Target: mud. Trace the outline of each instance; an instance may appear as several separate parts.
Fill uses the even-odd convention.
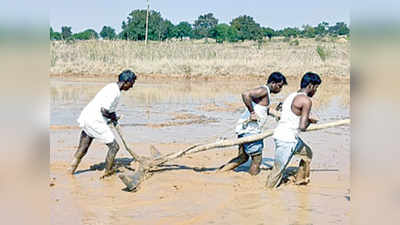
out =
[[[271,139],[265,139],[261,174],[253,177],[246,172],[250,165],[250,161],[234,171],[220,174],[215,172],[217,168],[238,154],[236,147],[208,151],[183,157],[168,163],[153,174],[151,178],[144,181],[139,191],[135,193],[125,192],[123,184],[116,175],[100,180],[104,172],[104,163],[107,147],[95,140],[74,176],[67,174],[68,165],[77,147],[80,129],[71,129],[77,125],[76,119],[84,106],[108,81],[85,80],[79,81],[52,78],[50,82],[51,86],[51,127],[59,129],[50,129],[50,172],[49,185],[51,196],[51,224],[231,224],[350,224],[350,128],[346,126],[303,134],[303,138],[312,148],[314,152],[311,175],[311,183],[306,186],[284,185],[276,191],[265,190],[264,186],[269,167],[273,164],[273,144]],[[233,132],[234,124],[242,111],[240,95],[241,91],[262,84],[259,80],[235,81],[172,81],[168,83],[155,81],[139,81],[132,91],[122,94],[118,112],[125,115],[121,122],[124,136],[132,150],[141,155],[150,156],[150,149],[152,144],[163,154],[181,150],[195,143],[208,143],[222,137],[231,138],[235,136]],[[323,122],[349,117],[349,80],[324,80],[315,98],[314,111]],[[132,161],[129,153],[124,150],[122,146],[117,155],[117,162],[123,171],[131,167]],[[298,80],[289,80],[289,87],[281,94],[273,98],[274,103],[281,101],[290,92],[297,88]],[[269,129],[277,125],[271,118]],[[299,162],[296,157],[292,162],[292,166]],[[207,110],[211,106],[216,106],[216,110]]]

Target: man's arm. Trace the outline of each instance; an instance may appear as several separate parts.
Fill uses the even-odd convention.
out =
[[[257,120],[257,118],[252,105],[252,101],[255,99],[258,99],[264,97],[268,94],[267,91],[267,89],[263,87],[259,87],[251,90],[246,91],[242,93],[242,99],[245,105],[250,113],[250,119],[253,120]]]
[[[118,118],[115,112],[111,112],[103,107],[101,107],[101,112],[103,116],[109,119],[111,119],[111,121],[116,122],[118,121]]]
[[[312,101],[311,100],[307,98],[303,98],[302,101],[301,114],[299,128],[302,131],[306,131],[307,127],[309,126],[311,121],[310,121],[309,117],[312,105]]]
[[[106,87],[101,90],[103,92],[101,96],[102,96],[101,102],[101,106],[100,110],[103,116],[109,119],[113,122],[116,123],[118,120],[119,119],[114,111],[115,110],[111,111],[111,107],[114,102],[118,96],[119,91],[116,90],[113,85],[107,85]]]

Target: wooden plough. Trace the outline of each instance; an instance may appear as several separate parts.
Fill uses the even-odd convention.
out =
[[[217,141],[217,142],[206,144],[196,144],[189,147],[183,150],[173,153],[151,158],[140,156],[131,151],[128,147],[121,135],[120,131],[118,127],[116,127],[117,132],[118,132],[125,147],[132,156],[136,160],[137,164],[135,171],[132,175],[120,174],[119,177],[126,186],[126,191],[134,191],[138,190],[139,186],[150,173],[153,170],[167,162],[178,158],[188,154],[192,154],[212,149],[228,147],[258,140],[264,139],[273,135],[273,129],[269,129],[262,133],[257,135],[248,136],[248,137]],[[323,124],[314,124],[310,125],[306,131],[312,131],[324,129],[338,126],[350,124],[351,120],[349,119],[343,119],[345,120],[340,120]]]

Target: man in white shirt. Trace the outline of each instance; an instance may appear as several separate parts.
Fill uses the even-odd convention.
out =
[[[109,148],[105,162],[105,175],[111,174],[114,160],[119,148],[119,146],[108,124],[111,123],[117,124],[119,117],[117,116],[115,111],[119,101],[121,91],[128,91],[134,84],[136,80],[136,76],[131,70],[126,70],[119,74],[118,82],[108,84],[96,94],[96,95],[82,111],[78,119],[79,125],[82,129],[78,148],[75,154],[69,170],[71,174],[74,174],[81,160],[87,152],[90,145],[94,138],[106,144]]]
[[[274,132],[275,154],[274,166],[267,179],[266,187],[271,188],[275,188],[279,186],[286,168],[294,154],[299,154],[301,157],[299,168],[295,177],[295,184],[307,184],[310,180],[310,165],[312,157],[312,150],[299,136],[299,131],[305,131],[311,123],[317,123],[318,120],[314,118],[310,118],[311,107],[312,105],[311,97],[313,97],[322,81],[318,75],[309,71],[302,78],[300,84],[300,90],[289,95],[285,100],[282,106],[281,118]]]
[[[279,116],[277,112],[270,110],[270,94],[276,94],[280,92],[283,86],[287,84],[286,77],[279,72],[272,72],[267,80],[267,84],[244,92],[242,94],[242,99],[246,108],[245,111],[238,120],[235,131],[239,138],[262,133],[266,120],[268,115],[278,118]],[[262,160],[263,140],[256,141],[239,145],[239,149],[238,156],[219,168],[219,171],[228,171],[236,168],[247,161],[251,155],[252,161],[249,171],[250,175],[257,175],[260,171],[260,165]]]

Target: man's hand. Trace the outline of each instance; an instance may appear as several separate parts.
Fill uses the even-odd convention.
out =
[[[108,119],[110,119],[110,122],[113,123],[114,126],[117,126],[118,124],[119,117],[117,116],[115,112],[110,113],[108,115]]]
[[[319,120],[319,118],[315,115],[310,115],[309,120],[310,123],[314,123],[314,124],[318,122]]]
[[[278,102],[280,103],[276,106],[275,110],[279,112],[283,111],[282,110],[282,108],[283,102]]]
[[[111,118],[111,121],[115,127],[116,126],[118,125],[118,121],[121,119],[121,116],[117,116],[114,112],[115,116],[116,117]]]
[[[257,121],[258,119],[256,114],[254,111],[250,113],[250,115],[249,120],[252,121]]]
[[[109,125],[109,123],[113,123],[115,127],[116,126],[118,125],[118,120],[122,117],[118,116],[115,112],[110,112],[104,108],[101,108],[101,112],[103,116],[110,120],[108,123]]]
[[[319,121],[319,117],[313,113],[310,113],[309,120],[310,123],[314,123],[314,124],[318,122]]]

